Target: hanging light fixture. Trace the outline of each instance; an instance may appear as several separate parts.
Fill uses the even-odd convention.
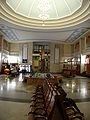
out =
[[[42,26],[45,26],[45,19],[46,21],[49,17],[48,11],[50,10],[50,4],[48,0],[39,0],[38,8],[40,11],[39,18],[43,19],[42,20]]]
[[[45,20],[49,18],[49,15],[45,13],[41,13],[40,15],[39,13],[39,17],[43,20]]]
[[[46,12],[50,9],[50,5],[48,0],[39,0],[38,9],[42,12]]]
[[[84,3],[84,0],[72,0],[74,1],[70,0],[5,0],[7,7],[8,8],[12,9],[11,14],[12,15],[14,13],[16,17],[22,20],[22,23],[19,24],[21,24],[26,21],[28,21],[26,25],[25,23],[25,26],[30,25],[27,27],[31,26],[40,27],[40,26],[51,27],[51,26],[56,27],[54,26],[58,27],[62,27],[60,28],[64,27],[64,22],[66,27],[73,25],[73,23],[78,24],[76,21],[78,21],[79,21],[80,16],[79,19],[78,17],[76,17],[81,15],[84,9],[83,7]],[[88,12],[88,5],[89,4],[86,4],[90,2],[86,2],[85,4],[85,8]],[[75,14],[75,20],[76,18],[75,23],[74,21],[74,16]],[[71,20],[69,21],[68,22],[70,16]],[[81,18],[84,18],[84,14],[83,17]],[[2,4],[4,3],[2,2],[1,2]],[[73,22],[71,21],[72,19],[73,21]],[[78,22],[80,23],[82,21]],[[17,20],[19,23],[18,19]],[[81,10],[81,14],[80,12]],[[23,16],[23,20],[22,18]],[[29,21],[30,19],[30,23]]]
[[[45,26],[45,21],[42,21],[42,26]]]

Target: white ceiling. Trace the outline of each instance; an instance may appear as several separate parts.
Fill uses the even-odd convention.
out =
[[[5,21],[1,19],[0,20],[0,29],[5,38],[10,42],[23,42],[38,41],[56,42],[72,43],[73,41],[77,39],[84,34],[90,31],[90,19],[83,23],[74,27],[64,28],[66,29],[61,29],[53,30],[55,29],[50,30],[46,29],[48,30],[38,30],[38,29],[36,30],[22,27],[16,26]]]
[[[61,43],[72,43],[88,32],[90,32],[90,5],[90,0],[85,0],[83,0],[85,4],[85,1],[86,1],[87,5],[86,3],[85,9],[83,4],[83,8],[77,14],[77,15],[69,17],[66,19],[62,19],[58,21],[46,21],[45,26],[40,26],[42,22],[43,21],[29,21],[32,19],[27,19],[23,17],[16,15],[18,14],[13,13],[13,11],[6,6],[5,1],[7,0],[0,0],[0,29],[1,33],[4,37],[4,38],[10,42],[15,42],[13,43],[22,42],[39,41],[56,42]]]
[[[26,17],[34,19],[41,19],[39,20],[46,19],[50,20],[53,19],[59,19],[70,15],[77,11],[82,5],[83,0],[72,0],[74,1],[70,0],[6,0],[6,2],[10,8],[14,10],[17,13]]]

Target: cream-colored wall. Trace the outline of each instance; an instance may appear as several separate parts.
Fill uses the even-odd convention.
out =
[[[71,53],[73,51],[71,50],[72,48],[71,44],[64,44],[64,57],[71,57]]]
[[[51,43],[50,46],[50,72],[56,73],[60,73],[62,70],[63,64],[61,63],[63,55],[64,55],[64,50],[63,52],[64,48],[63,46],[65,46],[63,44]],[[54,64],[56,63],[54,61],[55,57],[55,46],[57,46],[58,47],[60,51],[60,54],[59,57],[60,55],[59,59],[59,63]]]
[[[85,71],[85,62],[83,57],[82,56],[85,56],[86,59],[86,55],[90,54],[90,47],[88,50],[86,47],[86,38],[89,34],[90,36],[90,34],[89,32],[86,36],[82,37],[81,41],[81,62],[80,71],[81,73]],[[83,61],[84,61],[84,62],[83,63]]]
[[[74,52],[74,44],[70,45],[72,44],[62,44],[52,43],[51,41],[50,46],[50,72],[58,73],[62,72],[63,66],[63,58],[68,57],[72,57],[72,53],[76,54]],[[33,42],[28,42],[30,43],[18,43],[20,44],[14,43],[10,43],[9,48],[10,53],[14,53],[18,54],[20,61],[21,64],[22,62],[22,52],[23,44],[27,44],[28,46],[28,63],[31,64],[32,64],[32,60],[33,46]],[[60,50],[60,63],[56,64],[55,65],[54,60],[55,54],[54,56],[55,51],[53,50],[55,50],[55,46],[57,46]],[[80,41],[80,47],[81,45],[80,49],[81,49],[79,54],[84,54],[86,49],[85,44],[85,38],[84,36],[81,40],[80,38],[81,43]],[[82,72],[83,70],[84,69],[82,65],[81,66]]]
[[[90,48],[87,49],[86,46],[86,38],[89,34],[90,36],[90,32],[80,38],[79,40],[78,38],[78,41],[74,42],[74,44],[79,41],[80,44],[80,47],[79,52],[75,53],[75,50],[74,53],[74,57],[76,57],[80,56],[81,58],[80,70],[80,74],[81,73],[85,71],[85,62],[83,63],[84,58],[81,56],[84,56],[90,54]]]
[[[55,64],[54,61],[54,53],[55,47],[55,43],[51,43],[50,46],[50,72],[51,72],[55,73],[60,72],[60,64]]]
[[[20,63],[22,63],[22,44],[19,44],[19,55]]]
[[[32,59],[33,47],[33,43],[31,41],[28,45],[28,63],[31,64],[32,64]]]
[[[90,54],[90,46],[88,49],[86,45],[86,41],[88,34],[90,37],[90,32],[88,33],[83,37],[82,36],[81,45],[81,54],[85,55]]]
[[[27,60],[29,64],[32,64],[32,55],[33,47],[33,43],[31,42],[27,43],[23,43],[19,45],[19,53],[20,63],[22,63],[22,53],[23,45],[26,44],[27,44],[28,48],[28,60]]]
[[[2,42],[2,36],[0,36],[0,73],[1,71],[1,63],[2,65],[1,60],[1,54]]]
[[[9,50],[11,52],[17,52],[15,53],[19,52],[19,44],[15,43],[10,43]]]
[[[21,48],[20,45],[19,43],[9,43],[9,55],[18,56],[19,57],[19,61],[16,62],[21,63],[21,62],[20,59],[21,61],[20,55],[20,51],[21,53],[20,48]],[[23,49],[21,49],[21,50],[22,50]]]
[[[72,53],[72,45],[70,44],[63,44],[51,43],[50,46],[50,72],[57,73],[58,73],[62,72],[63,66],[63,59],[66,57],[71,57]],[[55,51],[55,46],[57,46],[60,50],[60,60],[58,64],[55,64],[54,61],[54,51],[55,53],[54,49]]]
[[[9,49],[9,45],[7,41],[5,40],[3,36],[0,36],[0,71],[1,73],[1,68],[2,64],[6,59],[7,61],[8,62]]]
[[[0,35],[0,50],[1,52],[2,44],[2,37]]]
[[[85,51],[86,45],[85,38],[84,36],[81,40],[81,51],[83,54],[84,49]]]
[[[14,54],[19,56],[19,61],[20,59],[19,63],[22,63],[22,53],[23,45],[26,44],[27,44],[28,48],[28,63],[31,64],[32,62],[32,57],[33,43],[31,42],[27,43],[20,43],[18,44],[14,43],[10,43],[10,49],[9,47],[10,53],[14,55]]]
[[[60,44],[60,72],[62,72],[63,67],[63,63],[62,63],[64,55],[64,44]]]

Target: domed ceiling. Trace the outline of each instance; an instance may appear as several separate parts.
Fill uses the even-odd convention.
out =
[[[45,20],[50,20],[63,18],[71,15],[77,11],[82,5],[83,0],[6,0],[6,2],[11,8],[12,9],[17,13],[26,17],[34,19]]]
[[[16,25],[17,25],[30,28],[43,29],[57,29],[69,27],[77,25],[89,19],[90,9],[90,0],[0,0],[1,18],[2,18],[7,21]]]
[[[77,40],[83,35],[84,35],[88,32],[90,32],[90,0],[0,0],[0,31],[2,35],[3,35],[5,39],[11,42],[21,42],[38,41],[42,41],[64,43],[71,43],[71,44]]]

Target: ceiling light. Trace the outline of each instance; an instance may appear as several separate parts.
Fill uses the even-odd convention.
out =
[[[76,14],[77,9],[78,11],[81,6],[82,6],[83,0],[5,0],[7,5],[16,13],[19,15],[30,18],[34,19],[38,19],[41,20],[45,18],[45,19],[48,18],[48,20],[57,20],[62,18],[67,17],[74,14],[75,12]],[[46,15],[40,15],[41,14],[49,14],[49,17],[46,17]],[[44,17],[39,17],[40,16],[38,15],[42,16]]]
[[[45,22],[43,20],[42,26],[44,27],[45,26]]]
[[[49,18],[49,15],[47,14],[40,14],[39,17],[40,18],[43,20],[45,20]]]
[[[47,12],[50,8],[50,5],[48,0],[40,0],[38,6],[39,10],[43,12]]]

